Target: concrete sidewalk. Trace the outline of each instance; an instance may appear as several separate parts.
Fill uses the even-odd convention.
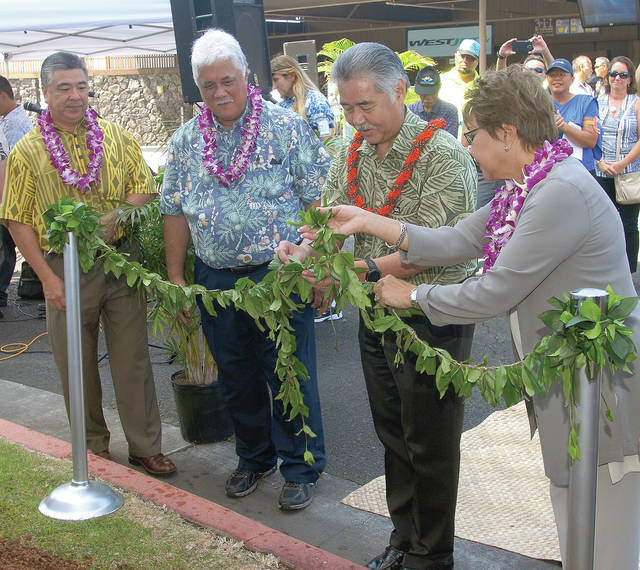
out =
[[[246,542],[247,546],[269,551],[300,569],[333,568],[354,568],[370,559],[386,545],[391,527],[390,521],[386,518],[343,505],[340,500],[359,486],[355,483],[326,474],[320,479],[314,502],[306,510],[292,513],[280,511],[277,506],[277,499],[283,480],[278,473],[261,482],[256,492],[242,499],[229,499],[224,492],[224,480],[237,464],[233,443],[228,441],[198,446],[186,444],[175,426],[163,423],[163,450],[178,464],[178,474],[164,479],[145,477],[132,488],[155,501],[166,504],[188,518],[192,518]],[[5,380],[0,380],[0,418],[67,442],[71,440],[62,397],[54,393]],[[457,570],[540,569],[558,566],[551,563],[531,559],[496,548],[456,539],[455,561]],[[128,466],[126,442],[115,411],[105,407],[105,416],[112,432],[111,452],[118,465],[92,456],[91,463],[100,467],[99,476],[120,485],[135,471]],[[51,443],[45,436],[35,434],[29,441],[42,440],[45,452]],[[195,506],[198,497],[212,501],[215,505]],[[189,513],[216,513],[205,520]],[[169,497],[178,497],[177,505],[170,504]],[[63,450],[67,454],[71,448],[60,444]],[[270,533],[256,523],[274,530]],[[171,488],[188,492],[180,494]]]

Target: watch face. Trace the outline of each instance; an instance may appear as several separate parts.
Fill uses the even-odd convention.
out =
[[[365,262],[367,263],[369,270],[364,278],[368,282],[377,282],[382,276],[380,271],[374,261],[370,259],[366,259]]]
[[[376,268],[371,270],[367,272],[366,279],[369,282],[375,282],[379,281],[381,277],[381,273],[379,269]]]

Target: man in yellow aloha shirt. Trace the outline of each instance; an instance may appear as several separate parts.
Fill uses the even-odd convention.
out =
[[[149,169],[143,161],[140,147],[131,135],[117,125],[97,118],[97,114],[88,105],[88,70],[82,59],[72,54],[58,51],[44,60],[41,70],[41,85],[49,108],[42,113],[35,128],[18,142],[9,155],[5,188],[0,210],[0,217],[7,225],[21,253],[38,275],[42,283],[47,307],[47,326],[54,359],[61,378],[68,413],[69,400],[63,255],[46,254],[48,246],[42,212],[65,195],[105,212],[102,221],[107,241],[117,245],[121,251],[131,251],[114,227],[116,212],[113,206],[124,201],[141,206],[151,199],[155,191]],[[161,453],[161,424],[147,342],[145,301],[121,279],[105,274],[102,263],[97,263],[89,272],[80,274],[83,365],[87,445],[98,455],[109,459],[109,433],[102,410],[102,396],[97,357],[98,334],[100,320],[104,329],[118,410],[129,448],[129,462],[142,466],[151,474],[164,475],[175,472],[176,466]]]
[[[459,122],[458,139],[462,141],[462,108],[465,102],[465,93],[472,86],[479,75],[476,70],[478,66],[480,51],[480,44],[476,41],[472,39],[465,39],[460,42],[459,46],[454,55],[455,61],[454,67],[448,72],[441,74],[441,87],[439,95],[440,99],[453,104],[458,110],[458,118]]]

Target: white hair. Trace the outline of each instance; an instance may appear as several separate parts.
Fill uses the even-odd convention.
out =
[[[217,62],[223,60],[231,60],[235,67],[243,73],[247,71],[248,65],[246,58],[238,41],[230,34],[220,29],[211,29],[195,41],[192,48],[191,61],[194,80],[198,84],[199,71],[201,67],[212,65]]]

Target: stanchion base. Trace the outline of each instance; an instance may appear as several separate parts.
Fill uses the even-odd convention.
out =
[[[103,483],[92,481],[79,483],[73,482],[58,487],[42,500],[39,506],[39,510],[43,515],[55,519],[73,521],[85,520],[95,518],[115,512],[123,505],[124,501],[122,495]]]

